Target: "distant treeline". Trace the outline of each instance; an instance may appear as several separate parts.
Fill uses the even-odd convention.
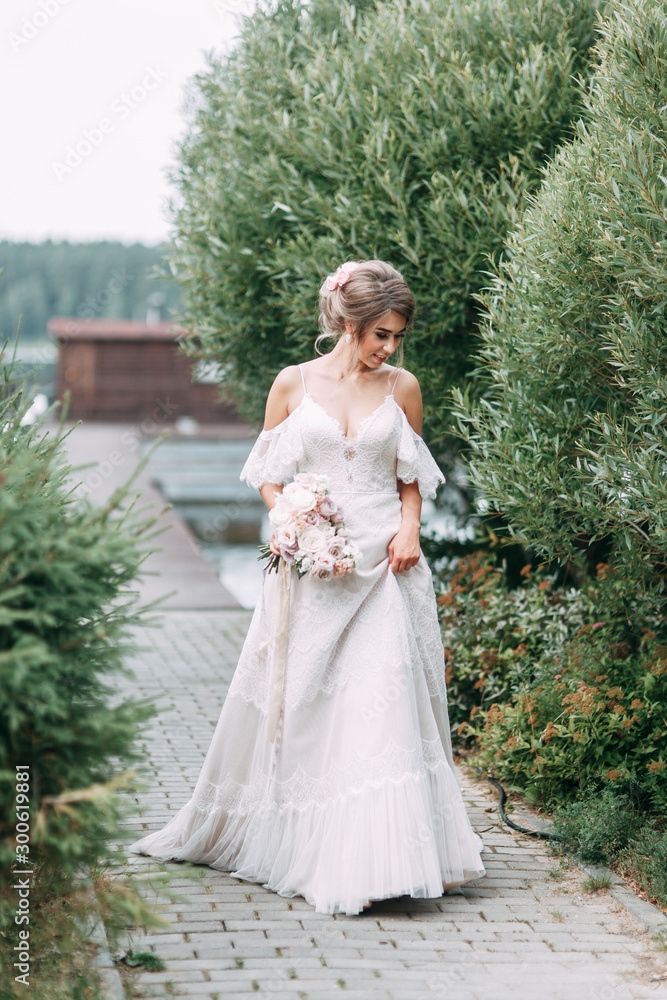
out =
[[[138,243],[128,245],[114,241],[76,243],[47,241],[40,243],[0,241],[0,340],[13,339],[22,314],[21,341],[35,340],[46,336],[48,319],[53,315],[145,319],[149,305],[160,305],[162,319],[168,319],[180,302],[180,290],[174,282],[151,276],[154,267],[162,262],[162,245],[153,247]]]

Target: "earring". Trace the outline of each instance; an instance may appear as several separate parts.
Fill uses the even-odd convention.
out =
[[[352,340],[352,338],[351,334],[347,333],[345,337],[345,342],[349,344]]]

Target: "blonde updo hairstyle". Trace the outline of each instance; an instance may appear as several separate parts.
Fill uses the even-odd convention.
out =
[[[315,342],[315,350],[321,355],[320,344],[326,339],[338,339],[346,333],[345,320],[354,325],[353,343],[358,347],[367,329],[392,310],[406,318],[406,331],[414,322],[415,304],[414,297],[401,273],[389,263],[378,259],[369,260],[348,262],[345,266],[349,271],[349,275],[343,284],[331,290],[326,283],[340,273],[340,268],[326,279],[321,286],[319,296],[320,307],[319,320],[320,333]],[[397,352],[396,363],[399,368],[403,361],[403,346],[402,341]]]

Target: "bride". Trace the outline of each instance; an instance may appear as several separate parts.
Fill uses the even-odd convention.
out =
[[[336,339],[331,352],[280,371],[269,392],[264,425],[240,476],[259,491],[268,507],[298,472],[328,476],[332,499],[342,509],[350,539],[361,553],[352,572],[323,582],[289,571],[265,573],[262,592],[192,798],[163,829],[143,837],[128,848],[134,853],[206,864],[289,897],[301,894],[318,912],[357,914],[377,900],[404,895],[428,899],[484,875],[481,838],[472,830],[455,773],[447,708],[444,658],[431,573],[419,545],[421,498],[434,495],[444,478],[420,436],[422,407],[418,380],[404,368],[386,363],[394,355],[401,356],[403,339],[412,323],[416,303],[400,272],[384,261],[371,260],[345,263],[325,280],[320,291],[320,336]],[[273,533],[270,550],[280,553]]]

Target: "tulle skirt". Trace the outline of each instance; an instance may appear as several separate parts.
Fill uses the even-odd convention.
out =
[[[398,575],[390,572],[387,546],[401,525],[400,497],[395,493],[334,493],[362,557],[351,575],[322,583],[290,574],[288,632],[284,679],[277,685],[279,655],[276,640],[285,607],[280,598],[280,582],[276,573],[265,574],[262,592],[192,798],[165,827],[131,844],[128,851],[167,860],[186,860],[206,864],[289,897],[300,894],[321,913],[359,913],[366,902],[408,894],[416,898],[439,897],[443,891],[484,876],[481,838],[472,830],[454,768],[448,718],[443,653],[430,570],[423,556],[414,568]]]

